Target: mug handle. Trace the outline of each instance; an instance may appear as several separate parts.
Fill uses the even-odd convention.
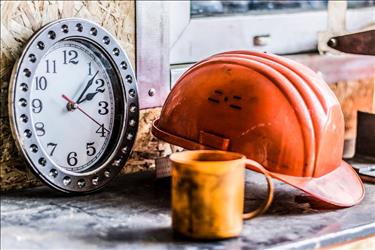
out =
[[[268,186],[268,191],[267,198],[258,208],[253,211],[249,212],[243,214],[243,219],[246,220],[253,218],[261,214],[267,210],[271,204],[273,199],[273,191],[274,189],[272,179],[271,177],[261,164],[255,161],[250,159],[246,159],[246,168],[249,169],[258,171],[264,174],[266,178]]]

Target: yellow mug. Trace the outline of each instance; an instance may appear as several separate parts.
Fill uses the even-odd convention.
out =
[[[239,235],[242,229],[243,220],[252,218],[262,213],[267,210],[271,203],[273,198],[273,186],[271,178],[260,164],[252,160],[247,159],[244,155],[237,153],[223,151],[203,150],[187,151],[172,154],[170,158],[172,165],[172,224],[173,230],[176,234],[198,239],[219,239],[235,237]],[[245,166],[250,166],[265,174],[268,184],[268,196],[261,206],[252,212],[244,213],[245,171]]]

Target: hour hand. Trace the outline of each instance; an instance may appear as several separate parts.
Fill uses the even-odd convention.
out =
[[[98,73],[98,70],[94,75],[88,82],[86,86],[81,94],[78,99],[76,103],[78,104],[84,101],[85,100],[82,100],[83,97],[86,92],[93,83],[93,82],[95,78]]]
[[[95,95],[99,93],[100,92],[96,92],[92,93],[88,93],[84,99],[83,100],[82,99],[80,103],[84,101],[91,101],[95,96]]]

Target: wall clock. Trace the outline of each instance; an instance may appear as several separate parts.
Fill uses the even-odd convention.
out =
[[[9,110],[13,135],[19,148],[33,172],[52,188],[65,192],[73,193],[90,192],[100,189],[119,173],[128,158],[137,133],[139,112],[137,88],[134,71],[125,52],[111,34],[97,24],[83,19],[69,18],[56,21],[45,26],[33,35],[13,69],[9,92]]]

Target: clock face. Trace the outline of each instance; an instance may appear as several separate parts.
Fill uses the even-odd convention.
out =
[[[111,79],[108,75],[114,73],[106,60],[104,55],[97,50],[93,51],[81,43],[72,41],[64,41],[54,44],[41,60],[37,67],[32,81],[33,85],[31,89],[31,118],[34,132],[37,136],[41,148],[55,164],[69,171],[83,171],[89,168],[99,160],[108,146],[113,130],[115,110],[114,96]]]
[[[59,20],[46,25],[31,38],[14,68],[10,84],[9,99],[10,123],[16,143],[32,171],[52,188],[65,192],[92,192],[104,186],[121,171],[129,156],[136,137],[139,115],[137,89],[135,76],[125,52],[111,35],[99,25],[83,19],[69,18]]]

